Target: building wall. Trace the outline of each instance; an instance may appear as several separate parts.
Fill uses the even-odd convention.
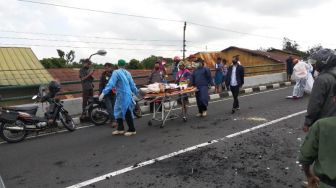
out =
[[[232,64],[232,57],[236,55],[239,55],[241,64],[245,67],[245,71],[247,76],[259,75],[263,74],[276,73],[283,72],[285,68],[284,64],[265,57],[250,53],[237,49],[230,49],[224,52],[221,52],[221,57],[226,59],[228,63],[228,65]],[[273,65],[275,66],[255,67],[250,67],[253,66],[259,66],[262,65]]]
[[[227,63],[227,65],[231,65],[232,63],[232,57],[236,55],[240,55],[240,61],[245,68],[246,76],[260,75],[263,74],[276,73],[283,72],[285,68],[285,65],[280,63],[276,61],[262,56],[249,53],[239,49],[233,48],[223,52],[201,52],[194,55],[197,57],[199,57],[205,60],[205,65],[213,70],[217,57],[221,57],[222,59],[226,59]],[[274,64],[274,66],[258,67],[252,67],[250,66],[267,65],[272,65],[270,64]]]

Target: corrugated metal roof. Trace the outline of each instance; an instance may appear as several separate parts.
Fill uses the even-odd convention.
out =
[[[255,55],[262,56],[275,61],[279,63],[286,63],[286,59],[287,59],[289,55],[288,53],[281,50],[277,50],[278,52],[282,52],[280,53],[275,53],[275,50],[271,51],[266,51],[257,50],[253,50],[231,46],[221,51],[223,52],[227,51],[231,49],[236,49],[250,53]],[[295,59],[296,58],[300,58],[299,56],[293,55]]]
[[[34,85],[38,84],[47,83],[54,79],[49,73],[42,65],[39,61],[36,56],[30,48],[16,47],[0,47],[0,86],[7,86],[30,85]]]

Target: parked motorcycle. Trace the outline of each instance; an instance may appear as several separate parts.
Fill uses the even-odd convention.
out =
[[[99,101],[99,97],[98,96],[94,96],[94,97],[89,98],[87,107],[86,108],[87,114],[88,112],[88,118],[89,116],[91,122],[96,125],[103,125],[108,122],[109,118],[109,114],[106,108],[106,106],[104,100],[103,101]],[[139,103],[140,100],[135,96],[133,96],[133,102],[135,103],[135,107],[133,111],[133,113],[137,119],[142,117],[142,112]]]
[[[109,114],[106,108],[105,103],[104,101],[99,101],[98,97],[96,96],[92,97],[90,97],[88,101],[88,105],[86,106],[86,110],[90,119],[91,122],[97,126],[102,125],[103,125],[108,122],[109,118]]]
[[[49,83],[48,88],[49,92],[46,93],[46,87],[40,86],[38,95],[35,95],[32,99],[36,100],[41,103],[48,102],[50,107],[43,117],[35,116],[39,106],[35,105],[26,107],[6,107],[0,108],[0,137],[9,143],[14,143],[19,142],[25,139],[29,132],[35,132],[37,133],[43,130],[50,128],[58,127],[59,120],[67,130],[72,131],[76,130],[76,126],[72,118],[69,114],[67,110],[64,109],[63,105],[63,101],[55,98],[56,94],[60,91],[60,86],[58,82],[53,81]]]

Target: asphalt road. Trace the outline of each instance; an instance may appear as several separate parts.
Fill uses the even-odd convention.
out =
[[[90,179],[138,164],[145,161],[169,154],[176,151],[230,135],[305,110],[308,102],[308,97],[301,100],[289,100],[284,98],[292,93],[292,87],[243,96],[240,100],[241,110],[235,114],[230,113],[232,102],[231,98],[213,102],[209,106],[208,117],[202,118],[195,118],[196,107],[191,107],[189,112],[190,116],[186,123],[179,119],[167,122],[166,127],[161,129],[157,126],[147,127],[149,116],[136,120],[137,135],[133,137],[111,136],[112,129],[106,126],[84,128],[71,133],[67,132],[28,140],[17,144],[0,144],[0,172],[8,188],[33,187],[31,188],[64,187],[71,186]],[[256,130],[237,136],[231,137],[205,147],[188,152],[112,177],[93,183],[88,187],[299,187],[303,176],[297,163],[298,149],[305,135],[301,131],[304,115],[303,114],[281,120]]]

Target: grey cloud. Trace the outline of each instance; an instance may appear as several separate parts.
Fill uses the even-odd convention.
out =
[[[233,8],[240,11],[245,11],[263,15],[272,16],[282,15],[283,16],[294,16],[300,10],[308,9],[314,7],[321,5],[332,0],[210,0],[212,1],[206,0],[169,0],[169,4],[176,4],[180,5],[183,4],[187,5],[192,3],[197,4],[213,6],[220,6],[226,8]]]

